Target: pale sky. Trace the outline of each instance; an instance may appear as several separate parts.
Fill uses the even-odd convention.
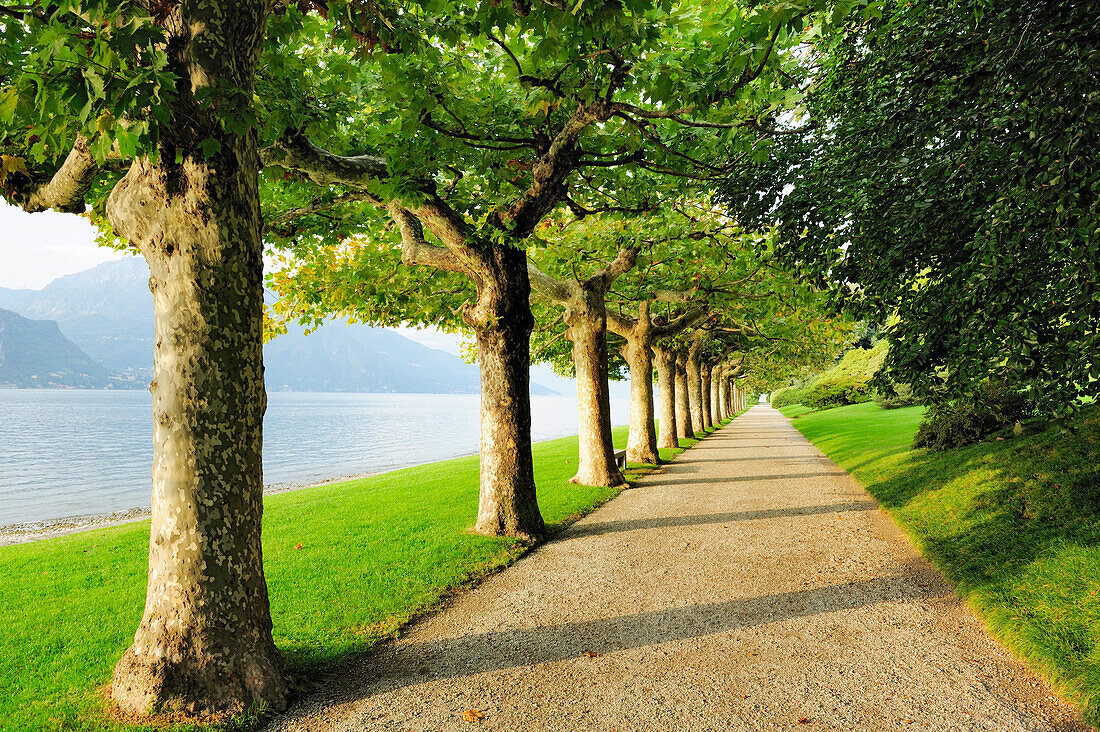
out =
[[[0,287],[15,289],[40,289],[57,277],[86,270],[103,262],[121,258],[125,253],[96,245],[95,229],[88,220],[80,216],[55,212],[28,214],[0,199]],[[431,329],[397,328],[402,335],[430,347],[458,355],[462,337]],[[566,395],[572,394],[573,381],[559,378],[546,366],[535,366],[532,370],[533,379]],[[612,383],[613,395],[628,394],[628,385]]]
[[[16,289],[40,289],[55,278],[85,270],[103,262],[121,258],[123,253],[94,244],[96,231],[88,220],[80,216],[55,212],[28,214],[0,199],[0,287]]]
[[[40,289],[57,277],[86,270],[106,261],[119,259],[126,254],[95,244],[96,230],[86,218],[72,214],[65,214],[52,211],[30,214],[0,199],[0,287],[15,289]],[[403,335],[431,347],[458,354],[461,338],[433,329],[398,328]]]

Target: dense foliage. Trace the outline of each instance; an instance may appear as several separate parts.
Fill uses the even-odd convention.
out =
[[[1024,418],[1034,414],[1034,406],[1026,394],[1003,383],[987,382],[974,395],[933,405],[924,416],[913,442],[915,448],[925,447],[935,450],[945,450],[975,443],[992,433],[1014,425]]]
[[[870,401],[873,395],[871,381],[880,370],[887,355],[888,343],[882,339],[868,348],[853,347],[846,350],[836,364],[811,378],[798,380],[792,385],[775,391],[771,398],[772,405],[777,408],[798,404],[815,409],[823,409]]]
[[[922,403],[921,399],[914,394],[911,386],[907,384],[890,384],[887,390],[875,390],[874,397],[875,402],[884,409],[894,409],[920,405]]]
[[[890,376],[921,394],[951,398],[971,392],[990,376],[1035,384],[1048,412],[1071,410],[1077,397],[1100,393],[1100,203],[1100,156],[1096,155],[1100,120],[1100,7],[1097,2],[945,0],[918,3],[886,2],[880,19],[850,23],[838,37],[821,39],[808,56],[817,73],[806,102],[815,121],[811,130],[777,137],[761,164],[743,166],[730,181],[724,197],[744,222],[779,223],[785,235],[781,253],[839,287],[839,300],[872,319],[899,316],[887,335],[893,344],[887,363]]]

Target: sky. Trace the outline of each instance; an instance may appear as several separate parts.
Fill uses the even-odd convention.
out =
[[[103,262],[122,258],[123,253],[95,244],[96,231],[88,220],[80,216],[55,212],[28,214],[0,199],[0,287],[16,289],[40,289],[55,278],[85,270]]]
[[[95,244],[96,230],[88,220],[80,216],[55,212],[28,214],[0,199],[0,287],[15,289],[40,289],[57,277],[86,270],[101,263],[127,256],[122,252]],[[402,335],[430,347],[458,355],[462,337],[433,329],[397,328]],[[547,366],[535,366],[532,370],[532,380],[566,395],[572,394],[575,382],[557,377]],[[612,394],[620,396],[629,393],[628,385],[612,383]]]

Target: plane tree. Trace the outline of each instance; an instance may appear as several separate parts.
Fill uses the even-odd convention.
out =
[[[656,462],[658,447],[677,447],[676,382],[673,369],[674,355],[662,343],[716,315],[740,297],[756,298],[762,295],[750,285],[762,270],[769,251],[765,239],[742,232],[734,221],[697,201],[682,201],[670,207],[662,222],[643,219],[636,222],[643,230],[663,234],[644,261],[645,266],[620,281],[608,300],[607,315],[609,328],[624,340],[622,352],[631,369],[631,430],[627,458],[641,462]],[[660,440],[653,429],[655,402],[660,409]],[[653,371],[656,366],[658,378],[656,400],[653,391]]]
[[[684,373],[688,413],[695,431],[709,426],[715,419],[715,402],[724,403],[722,388],[729,390],[731,379],[754,378],[754,386],[776,370],[802,369],[827,363],[851,329],[849,320],[832,312],[828,291],[820,289],[775,259],[773,234],[768,234],[766,251],[752,275],[737,281],[737,288],[726,287],[720,306],[712,307],[706,320],[680,337],[679,349],[684,358]]]
[[[460,315],[478,334],[490,416],[484,459],[481,531],[537,536],[543,530],[531,484],[526,374],[529,287],[521,244],[542,217],[565,199],[582,171],[634,165],[670,170],[695,137],[731,126],[767,124],[768,117],[746,113],[745,99],[774,91],[767,83],[776,55],[816,7],[812,2],[755,7],[594,2],[563,9],[553,2],[505,5],[425,2],[394,7],[372,2],[250,0],[31,2],[0,5],[0,190],[24,210],[93,211],[104,228],[142,252],[150,268],[155,311],[153,512],[145,609],[137,634],[115,669],[111,695],[127,713],[149,710],[235,711],[254,704],[283,707],[288,687],[272,632],[260,543],[262,476],[262,200],[269,182],[287,174],[316,188],[292,207],[321,217],[330,202],[383,209],[402,237],[404,259],[465,277],[477,293]],[[295,217],[265,205],[270,221],[286,228]],[[261,165],[279,166],[266,174],[263,194],[258,181]]]
[[[338,78],[371,42],[408,47],[415,26],[380,4],[262,0],[161,2],[88,0],[82,3],[33,1],[0,4],[0,194],[26,211],[90,212],[106,234],[139,251],[149,265],[155,328],[153,395],[154,439],[148,583],[143,616],[133,641],[115,667],[110,694],[125,714],[140,714],[152,709],[200,714],[235,712],[254,706],[284,708],[289,690],[283,664],[274,644],[260,540],[262,505],[262,421],[266,405],[262,359],[263,294],[260,141],[269,122],[279,127],[311,110],[290,92],[315,86],[318,64]],[[301,34],[310,35],[323,26],[333,45],[358,51],[302,56]],[[281,69],[284,83],[275,88],[256,78],[262,56],[264,69]],[[326,109],[339,108],[340,94],[325,99]]]
[[[647,212],[630,214],[619,213],[547,220],[540,229],[541,239],[528,249],[528,267],[534,295],[556,305],[562,312],[566,336],[572,344],[573,371],[577,378],[580,445],[576,482],[597,485],[618,485],[624,481],[614,461],[610,425],[607,333],[611,319],[615,321],[614,332],[624,340],[620,352],[629,367],[631,378],[631,426],[627,459],[634,462],[657,463],[652,404],[652,364],[649,347],[654,337],[675,332],[676,324],[654,324],[649,316],[649,303],[642,304],[639,319],[608,311],[608,297],[620,300],[626,291],[636,293],[640,284],[646,281],[656,296],[686,303],[692,295],[655,288],[666,284],[661,277],[689,242],[701,240],[708,232],[693,219],[674,211],[672,217]]]
[[[30,213],[51,209],[82,214],[90,204],[105,227],[142,253],[149,266],[155,313],[153,508],[145,611],[133,643],[116,666],[110,695],[124,711],[140,713],[152,707],[197,711],[235,711],[256,703],[282,708],[288,691],[281,660],[273,642],[260,545],[262,504],[261,435],[265,404],[261,345],[262,293],[258,171],[260,166],[253,102],[256,70],[273,4],[269,1],[156,3],[88,1],[82,2],[4,4],[0,16],[0,186],[4,196]]]
[[[537,539],[545,531],[537,507],[530,456],[529,339],[533,324],[525,249],[540,222],[562,206],[583,213],[625,206],[636,210],[646,197],[645,182],[655,175],[715,177],[729,169],[722,161],[742,155],[792,95],[790,77],[775,71],[789,60],[780,51],[798,40],[807,20],[824,2],[798,2],[763,6],[717,5],[692,2],[655,5],[640,1],[583,3],[567,8],[551,2],[458,9],[417,52],[380,55],[347,81],[366,102],[345,122],[323,112],[320,124],[306,118],[289,125],[262,153],[271,174],[316,187],[317,214],[327,202],[383,211],[400,237],[402,262],[468,278],[474,294],[460,308],[462,323],[475,334],[482,379],[481,495],[476,530]],[[722,153],[699,158],[694,150]],[[313,200],[296,208],[314,209]]]

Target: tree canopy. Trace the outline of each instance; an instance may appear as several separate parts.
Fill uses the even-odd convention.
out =
[[[1095,155],[1100,111],[1098,92],[1100,19],[1096,2],[1064,3],[1035,0],[1013,3],[941,1],[913,3],[896,1],[883,4],[881,17],[852,23],[808,48],[805,62],[813,67],[805,102],[814,123],[811,130],[773,138],[763,163],[741,166],[725,186],[724,199],[745,222],[778,223],[783,233],[781,255],[836,286],[839,301],[858,315],[882,322],[891,317],[888,373],[926,396],[950,397],[970,391],[990,376],[1032,387],[1051,412],[1073,408],[1076,398],[1100,392],[1100,280],[1098,276],[1100,163]]]

